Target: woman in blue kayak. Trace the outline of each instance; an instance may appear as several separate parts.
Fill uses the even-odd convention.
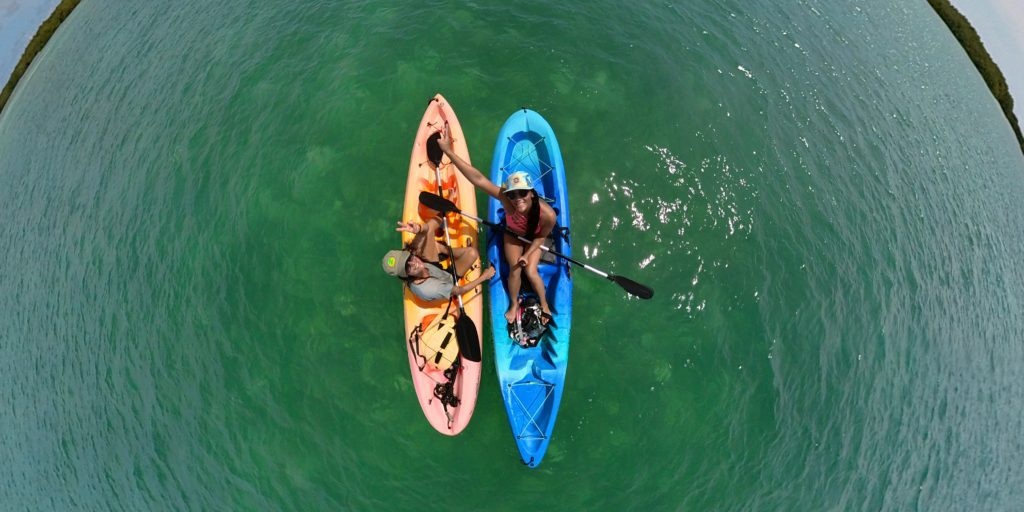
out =
[[[478,257],[477,250],[473,247],[449,249],[433,239],[433,235],[441,225],[440,220],[434,217],[425,223],[399,222],[396,231],[413,233],[415,237],[404,249],[388,251],[383,258],[382,265],[385,272],[406,282],[413,293],[422,300],[429,301],[445,300],[452,296],[461,295],[478,286],[494,275],[495,271],[493,267],[484,270],[478,278],[464,285],[456,286],[450,273],[442,268],[439,262],[442,256],[449,257],[453,251],[456,272],[461,276],[471,269]]]
[[[440,147],[457,168],[473,185],[501,202],[506,214],[507,228],[533,241],[527,244],[508,233],[504,233],[503,250],[510,269],[508,277],[509,307],[504,316],[508,323],[513,323],[518,315],[519,303],[518,299],[523,272],[538,296],[543,313],[543,321],[546,325],[551,319],[551,311],[548,305],[543,281],[539,275],[538,266],[542,253],[541,246],[556,224],[556,213],[534,190],[531,177],[526,172],[514,172],[508,176],[505,183],[500,187],[491,181],[479,171],[452,151],[450,133],[446,125],[439,143]]]

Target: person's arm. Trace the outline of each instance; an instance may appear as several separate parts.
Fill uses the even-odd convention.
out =
[[[480,276],[469,283],[461,286],[455,286],[452,290],[452,296],[461,295],[475,288],[495,275],[495,269],[492,265],[482,272]]]
[[[413,253],[430,261],[437,261],[436,249],[433,253],[429,249],[434,246],[427,246],[428,237],[431,238],[439,225],[438,220],[431,218],[427,222],[420,224],[413,222],[408,222],[398,221],[396,231],[402,232],[406,232],[414,234],[413,240],[409,243],[409,247]]]
[[[446,123],[441,136],[438,142],[439,146],[444,153],[454,163],[456,167],[475,187],[479,188],[489,195],[496,198],[501,199],[501,191],[499,187],[492,182],[477,169],[457,155],[452,149],[452,142],[449,128]]]

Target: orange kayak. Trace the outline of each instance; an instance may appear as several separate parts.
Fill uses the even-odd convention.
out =
[[[459,357],[454,369],[445,372],[434,367],[418,353],[417,334],[426,329],[433,319],[448,308],[447,301],[427,302],[415,296],[407,287],[403,287],[404,317],[408,356],[417,399],[429,423],[442,434],[456,435],[466,427],[475,409],[481,374],[481,364]],[[442,130],[446,122],[450,129],[455,153],[468,162],[470,158],[461,127],[455,114],[445,98],[438,94],[429,103],[417,131],[411,157],[404,201],[403,220],[421,223],[428,218],[438,216],[437,212],[421,205],[418,198],[421,191],[439,194],[456,204],[460,210],[475,215],[477,211],[474,186],[460,174],[447,157],[442,158],[440,166],[441,193],[438,188],[435,167],[428,156],[428,139]],[[478,227],[475,221],[457,214],[448,214],[448,229],[452,247],[478,247]],[[478,340],[482,340],[483,300],[481,286],[462,295],[465,312],[476,326]],[[480,267],[478,259],[475,268],[462,277],[460,285],[479,277]],[[403,232],[403,244],[411,241],[414,235]],[[458,315],[458,304],[453,301],[450,311]],[[445,240],[439,229],[438,240]]]

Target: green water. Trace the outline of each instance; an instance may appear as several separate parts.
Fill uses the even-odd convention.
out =
[[[1024,360],[1022,300],[1024,161],[1002,114],[953,38],[924,1],[629,3],[298,2],[82,3],[39,56],[0,118],[0,461],[0,510],[1012,510],[1024,502]],[[427,101],[436,91],[445,94],[460,117],[474,163],[487,169],[497,130],[511,111],[525,105],[547,117],[559,137],[568,170],[576,253],[601,268],[653,286],[654,301],[631,300],[614,283],[576,273],[572,355],[559,419],[544,464],[532,471],[519,463],[487,350],[477,412],[462,436],[443,438],[427,424],[414,397],[404,345],[400,286],[379,270],[379,256],[394,246],[412,138]]]

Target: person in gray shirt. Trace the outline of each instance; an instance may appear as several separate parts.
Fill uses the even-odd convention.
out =
[[[414,233],[414,239],[404,249],[388,251],[384,256],[382,263],[385,273],[402,279],[416,296],[425,301],[433,301],[446,300],[453,296],[464,294],[492,277],[495,273],[493,266],[484,270],[477,279],[464,285],[456,286],[450,273],[440,266],[441,257],[454,257],[456,272],[460,275],[464,275],[478,259],[478,252],[475,247],[457,248],[452,250],[435,240],[433,235],[440,226],[440,220],[435,217],[422,224],[411,222],[399,222],[396,231]]]

